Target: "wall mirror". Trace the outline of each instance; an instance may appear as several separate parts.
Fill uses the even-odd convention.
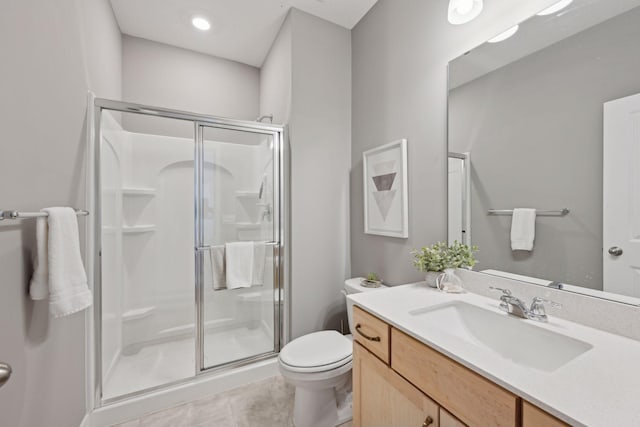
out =
[[[563,0],[551,14],[548,9],[449,63],[449,239],[479,245],[477,271],[488,273],[632,304],[640,304],[640,42],[640,0]],[[534,245],[532,250],[512,250],[511,234],[513,209],[536,208]]]

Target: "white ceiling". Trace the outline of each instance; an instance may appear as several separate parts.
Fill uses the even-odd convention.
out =
[[[112,7],[122,33],[245,63],[254,66],[260,67],[289,9],[294,7],[351,30],[378,0],[111,0]],[[211,21],[212,29],[206,32],[196,31],[191,24],[191,18],[195,15],[205,16]]]

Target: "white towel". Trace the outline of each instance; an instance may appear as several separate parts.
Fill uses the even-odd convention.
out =
[[[265,244],[262,242],[230,242],[225,245],[226,273],[226,285],[227,289],[232,289],[249,287],[263,284],[263,280],[265,264]]]
[[[225,269],[225,246],[214,246],[209,249],[209,253],[211,269],[212,286],[213,290],[220,290],[226,288]]]
[[[70,208],[47,208],[42,211],[49,213],[47,218],[38,218],[37,229],[37,259],[30,287],[30,294],[33,300],[43,299],[49,297],[50,314],[54,317],[59,317],[71,314],[89,307],[92,303],[92,295],[87,285],[87,277],[82,263],[76,212]]]
[[[511,246],[513,251],[519,250],[532,251],[534,246],[536,211],[535,209],[522,208],[518,208],[513,210],[511,229]]]

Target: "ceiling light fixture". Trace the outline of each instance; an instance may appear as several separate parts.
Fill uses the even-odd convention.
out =
[[[454,25],[459,25],[467,23],[479,16],[483,9],[483,0],[450,0],[448,10],[448,21]]]
[[[544,16],[553,14],[565,8],[570,5],[573,1],[574,0],[562,0],[545,9],[537,14],[539,16]]]
[[[502,33],[493,38],[487,41],[490,43],[496,43],[501,42],[511,37],[518,31],[519,27],[519,25],[515,25],[515,26],[510,28]]]
[[[210,29],[211,25],[209,21],[205,18],[198,16],[194,17],[193,17],[191,22],[193,26],[197,29],[202,31],[206,31]]]

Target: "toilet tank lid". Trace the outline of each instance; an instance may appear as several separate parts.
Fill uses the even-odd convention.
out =
[[[347,294],[353,294],[357,293],[373,291],[388,288],[384,285],[380,286],[382,287],[374,288],[362,286],[363,277],[357,277],[355,278],[347,279],[345,282],[345,289]]]
[[[321,331],[299,337],[286,345],[281,351],[279,356],[282,362],[288,365],[296,367],[319,367],[333,364],[349,357],[352,355],[352,342],[347,338],[336,331]]]

